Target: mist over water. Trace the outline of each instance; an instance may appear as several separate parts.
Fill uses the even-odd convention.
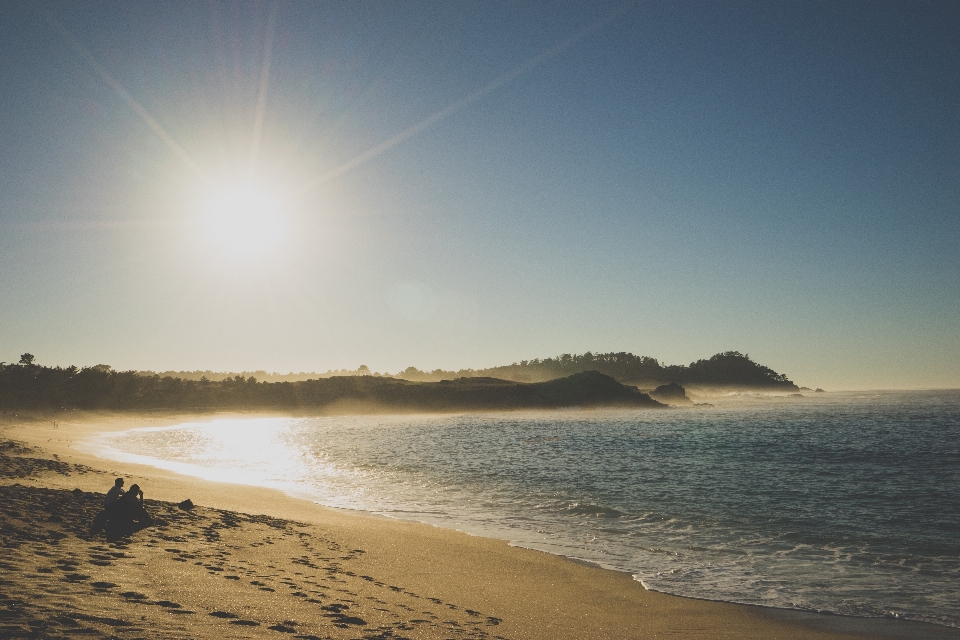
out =
[[[827,394],[804,398],[732,397],[709,409],[576,411],[432,416],[371,416],[226,420],[104,435],[99,443],[107,456],[141,461],[208,478],[276,487],[326,505],[363,510],[510,540],[521,545],[630,571],[649,588],[679,595],[864,616],[894,616],[960,627],[960,391]]]

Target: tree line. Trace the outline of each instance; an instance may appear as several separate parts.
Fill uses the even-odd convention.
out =
[[[369,403],[413,407],[421,402],[431,406],[494,406],[499,401],[508,403],[534,391],[522,391],[518,384],[539,384],[593,371],[615,382],[650,389],[664,382],[793,391],[798,389],[786,376],[753,361],[746,355],[731,350],[684,366],[665,366],[653,358],[625,353],[563,355],[553,358],[531,360],[489,369],[423,372],[411,367],[395,376],[375,375],[364,366],[349,375],[320,376],[305,380],[265,382],[254,376],[235,375],[213,380],[203,375],[196,379],[134,371],[116,371],[104,364],[87,367],[48,367],[35,364],[33,355],[25,353],[17,364],[0,363],[0,407],[7,409],[184,409],[207,408],[319,407],[344,402]],[[423,385],[461,379],[458,387]],[[556,397],[545,404],[557,403]]]
[[[220,381],[240,376],[246,378],[254,377],[261,382],[292,382],[341,376],[376,376],[423,382],[455,379],[462,377],[492,377],[519,382],[542,382],[586,371],[598,371],[623,383],[652,388],[662,383],[699,384],[797,390],[796,386],[784,375],[751,360],[749,356],[736,351],[728,351],[685,365],[664,365],[655,358],[624,352],[565,354],[552,358],[524,360],[510,364],[488,368],[451,370],[422,370],[412,366],[395,374],[374,371],[362,364],[356,369],[341,369],[322,372],[277,373],[264,371],[216,372],[209,370],[152,372],[141,370],[140,375],[155,375],[199,381],[204,378],[211,381]]]
[[[661,383],[676,382],[682,384],[692,384],[792,390],[798,389],[786,376],[753,361],[749,356],[736,351],[728,351],[685,365],[663,365],[655,358],[625,352],[565,354],[553,358],[526,360],[508,365],[476,370],[470,369],[455,371],[436,370],[427,372],[411,367],[396,375],[404,379],[427,381],[460,377],[485,376],[523,382],[537,382],[558,378],[585,371],[596,371],[622,382],[651,388]]]
[[[472,411],[580,406],[612,406],[657,407],[661,405],[634,387],[621,384],[612,378],[595,372],[586,372],[541,383],[523,383],[483,377],[466,377],[438,382],[416,382],[381,376],[339,376],[292,382],[261,382],[253,377],[236,376],[217,381],[207,379],[193,380],[129,371],[116,371],[106,365],[87,367],[43,367],[21,359],[21,363],[13,365],[0,364],[0,408],[8,410],[155,410],[276,409],[351,413],[409,411]]]

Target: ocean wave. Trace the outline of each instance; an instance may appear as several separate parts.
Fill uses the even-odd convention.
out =
[[[175,439],[166,431],[132,433],[112,440],[116,448],[147,453],[175,464],[206,461],[208,473],[218,465],[257,470],[255,482],[287,482],[301,494],[324,504],[356,508],[508,540],[513,543],[630,572],[649,589],[684,596],[847,615],[911,619],[960,628],[960,604],[954,595],[960,571],[960,450],[960,393],[934,395],[888,393],[868,398],[832,394],[813,403],[648,415],[625,411],[572,414],[308,418],[242,431],[253,452],[250,456],[230,438],[236,427],[208,429],[200,436]],[[283,465],[290,460],[298,460],[296,470]]]

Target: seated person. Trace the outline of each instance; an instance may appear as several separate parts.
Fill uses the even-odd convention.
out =
[[[143,505],[143,493],[137,484],[133,484],[130,489],[116,500],[115,505],[115,509],[118,515],[122,516],[134,521],[152,521],[151,517],[146,511]]]
[[[124,494],[124,490],[123,488],[124,482],[123,478],[117,478],[115,481],[115,485],[108,491],[104,499],[104,508],[108,507]]]
[[[91,535],[98,533],[102,530],[106,530],[108,539],[119,537],[125,531],[129,532],[155,523],[152,517],[148,514],[143,505],[143,494],[138,485],[133,484],[128,492],[122,493],[114,499],[102,510],[95,517],[90,530]],[[140,527],[132,528],[135,522]],[[119,490],[119,483],[114,487]]]

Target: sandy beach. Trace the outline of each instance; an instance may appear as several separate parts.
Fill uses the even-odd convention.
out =
[[[909,622],[824,616],[684,598],[650,592],[625,574],[436,527],[329,509],[267,489],[203,481],[150,467],[101,459],[77,447],[95,433],[212,418],[183,415],[72,414],[4,417],[0,430],[0,543],[3,547],[0,587],[0,638],[56,638],[82,635],[124,638],[419,638],[563,639],[692,638],[836,639],[845,638],[959,638],[960,630]],[[105,492],[119,475],[143,488],[149,513],[163,522],[112,543],[88,532]],[[176,505],[189,498],[196,507],[184,510]]]

